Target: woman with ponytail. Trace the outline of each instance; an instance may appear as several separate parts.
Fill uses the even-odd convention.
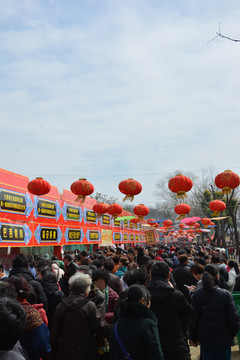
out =
[[[203,287],[195,292],[192,299],[193,315],[190,323],[190,327],[189,331],[190,335],[190,343],[194,346],[201,345],[202,360],[231,360],[231,347],[233,338],[239,330],[239,317],[237,309],[232,296],[230,292],[224,289],[219,288],[216,284],[219,278],[219,271],[218,267],[212,264],[205,265],[205,270],[202,279],[202,283]]]
[[[111,341],[110,360],[122,360],[126,359],[133,360],[164,360],[159,339],[157,324],[157,319],[153,312],[149,308],[151,303],[150,300],[150,294],[144,286],[140,285],[132,285],[127,289],[125,302],[120,306],[119,319],[113,328],[112,333]]]

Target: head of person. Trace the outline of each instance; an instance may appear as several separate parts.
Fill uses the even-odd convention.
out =
[[[190,272],[194,278],[198,281],[201,279],[204,271],[204,267],[200,264],[199,263],[195,263],[195,264],[191,266],[190,271]]]
[[[145,286],[135,284],[137,285],[134,285],[130,286],[126,292],[126,298],[125,298],[127,303],[132,302],[138,302],[148,307],[150,307],[151,303],[150,298],[150,294],[148,290],[147,290]]]
[[[11,277],[7,279],[8,283],[12,284],[16,290],[18,298],[24,300],[22,299],[27,299],[28,292],[32,289],[31,288],[27,280],[22,276],[11,276]]]
[[[178,258],[178,262],[179,260],[180,265],[188,265],[188,256],[185,254],[180,255]]]
[[[148,282],[148,274],[144,268],[139,268],[141,269],[136,269],[128,271],[123,275],[123,280],[127,285],[129,287],[135,284],[142,285],[146,286]]]
[[[108,284],[110,276],[108,272],[104,269],[98,269],[94,271],[93,270],[92,279],[92,280],[96,287],[100,290],[104,290]]]
[[[9,297],[15,299],[17,298],[17,292],[13,284],[12,284],[7,281],[0,281],[0,298],[5,297]]]
[[[38,277],[40,280],[43,279],[45,273],[53,270],[52,269],[52,268],[48,266],[44,265],[46,266],[38,267],[37,268]]]
[[[119,265],[120,269],[122,267],[127,267],[129,263],[129,260],[127,256],[121,256],[120,258]]]
[[[70,263],[73,262],[74,258],[74,255],[70,253],[66,253],[63,258],[63,260],[65,267],[69,266]]]
[[[233,267],[237,275],[239,274],[239,269],[238,265],[236,261],[230,260],[228,264],[229,269],[233,269]]]
[[[28,260],[27,256],[26,256],[23,254],[18,254],[14,259],[12,265],[14,269],[19,268],[28,268]]]
[[[220,256],[218,255],[213,255],[212,258],[212,263],[215,264],[220,264],[221,263]]]
[[[213,289],[216,283],[216,282],[219,278],[219,267],[213,264],[209,264],[205,266],[204,271],[202,278],[202,284],[204,289],[209,291]]]
[[[91,278],[88,274],[84,274],[80,272],[76,272],[73,276],[70,277],[69,281],[69,285],[70,295],[76,295],[86,297],[89,295],[90,290],[92,281]]]
[[[84,274],[88,274],[91,278],[92,276],[92,272],[93,270],[87,265],[80,265],[78,269],[77,268],[77,272],[80,272]]]
[[[0,351],[6,351],[11,350],[19,339],[24,330],[26,326],[26,317],[25,312],[23,308],[20,303],[13,299],[6,297],[2,297],[4,298],[0,298],[0,318],[3,325],[0,328]]]
[[[112,259],[110,258],[108,258],[103,264],[103,268],[106,270],[111,273],[113,271],[115,263],[114,265],[114,263]]]
[[[56,274],[52,269],[46,268],[45,269],[42,273],[42,278],[44,282],[49,283],[57,283],[57,278]]]
[[[155,263],[154,263],[151,270],[151,276],[152,280],[159,280],[168,281],[170,278],[170,268],[168,264],[162,261],[160,261]]]

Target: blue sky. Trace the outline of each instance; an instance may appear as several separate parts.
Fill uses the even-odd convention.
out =
[[[68,188],[73,181],[80,177],[86,177],[94,184],[96,191],[122,198],[117,186],[123,178],[134,177],[142,183],[144,192],[136,198],[136,203],[143,202],[150,205],[156,202],[155,187],[162,174],[173,172],[179,168],[194,172],[212,166],[221,171],[229,168],[239,172],[239,144],[240,110],[239,106],[240,78],[239,58],[240,54],[240,45],[220,38],[208,44],[206,43],[214,37],[220,23],[223,34],[240,39],[240,1],[210,1],[104,0],[67,1],[63,0],[9,0],[0,2],[0,45],[1,67],[0,102],[1,120],[0,167],[32,177],[42,175],[59,189]]]

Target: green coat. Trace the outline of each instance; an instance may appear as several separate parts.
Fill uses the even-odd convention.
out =
[[[133,360],[164,360],[160,344],[156,318],[152,311],[145,306],[138,302],[130,302],[124,304],[120,309],[118,322],[113,326],[111,338],[111,353],[110,360],[124,360],[125,358],[123,353],[115,337],[115,326],[117,326],[119,336],[126,349],[130,354]]]

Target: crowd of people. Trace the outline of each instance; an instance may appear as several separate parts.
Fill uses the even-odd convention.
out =
[[[65,251],[63,259],[55,257],[48,259],[20,254],[15,257],[8,278],[1,270],[0,287],[0,360],[38,360],[42,359],[55,360],[121,360],[125,359],[140,360],[191,360],[190,346],[200,346],[202,360],[231,360],[231,346],[236,342],[234,338],[239,330],[240,318],[232,295],[232,291],[240,291],[240,276],[237,261],[227,259],[224,249],[195,246],[185,246],[171,247],[166,244],[156,247],[110,247],[103,249],[97,249],[94,253]]]

